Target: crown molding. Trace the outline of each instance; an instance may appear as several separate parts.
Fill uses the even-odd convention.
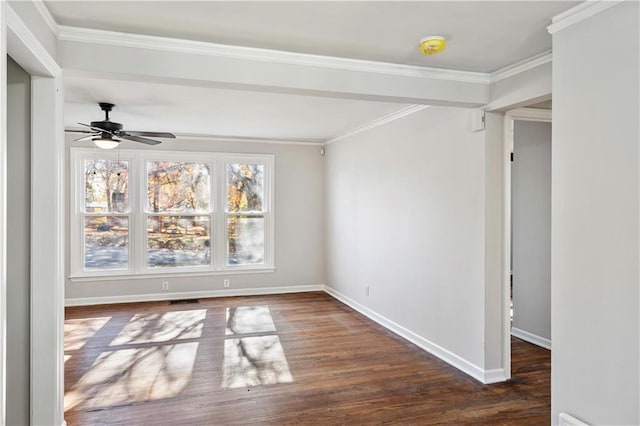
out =
[[[44,20],[47,25],[54,35],[58,38],[59,36],[59,27],[46,5],[45,5],[43,0],[32,0],[33,4],[38,12]]]
[[[176,133],[175,132],[176,139],[195,140],[201,140],[227,142],[261,143],[266,144],[298,145],[311,146],[320,146],[324,144],[324,140],[320,139],[304,138],[283,138],[261,137],[233,136],[210,134],[177,133]]]
[[[514,76],[552,61],[552,55],[551,50],[548,50],[532,57],[526,59],[507,66],[490,74],[489,79],[491,84]]]
[[[551,35],[562,30],[604,11],[623,2],[625,0],[588,0],[564,12],[559,14],[552,18],[552,23],[546,28]]]
[[[197,41],[136,34],[124,33],[67,26],[59,26],[59,40],[65,41],[101,44],[105,45],[156,50],[190,54],[195,54],[229,58],[319,67],[343,70],[395,75],[401,76],[444,80],[474,83],[488,83],[489,77],[487,73],[472,72],[424,67],[364,60],[316,55],[257,48],[227,45]]]
[[[328,145],[338,141],[372,129],[412,114],[425,109],[431,105],[412,105],[389,114],[383,116],[347,131],[327,139],[324,145]]]

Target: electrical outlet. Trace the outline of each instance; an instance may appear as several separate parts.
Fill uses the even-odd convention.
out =
[[[161,287],[162,291],[168,291],[169,289],[169,282],[167,281],[162,281],[162,283]]]
[[[223,284],[224,288],[229,288],[230,286],[230,280],[228,279],[224,279]]]
[[[370,296],[370,287],[368,284],[365,289],[366,293],[366,296]]]

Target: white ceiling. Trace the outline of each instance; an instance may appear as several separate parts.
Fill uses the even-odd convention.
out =
[[[349,2],[195,1],[44,1],[58,24],[89,28],[314,54],[488,73],[549,50],[551,46],[551,38],[546,29],[551,17],[574,6],[579,1],[408,1]],[[65,127],[79,127],[74,123],[100,120],[103,114],[96,105],[100,100],[118,104],[111,118],[125,125],[125,129],[167,131],[182,133],[301,140],[325,140],[405,107],[399,104],[210,88],[180,86],[94,78],[67,74],[65,78]],[[416,49],[420,38],[434,34],[447,36],[448,46],[444,54],[428,57],[423,55]]]
[[[56,1],[45,2],[58,24],[82,27],[278,50],[470,71],[490,72],[551,49],[551,36],[545,31],[552,17],[580,2],[574,1],[383,1],[372,2],[352,1],[309,2],[183,1]],[[420,39],[429,35],[445,35],[449,41],[446,53],[429,57],[422,55],[417,48]]]

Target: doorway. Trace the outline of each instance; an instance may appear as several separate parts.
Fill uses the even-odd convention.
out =
[[[511,320],[511,335],[545,348],[551,349],[551,183],[551,122],[535,120],[530,117],[523,119],[513,115],[512,122],[511,189],[511,248],[510,273],[512,311]]]

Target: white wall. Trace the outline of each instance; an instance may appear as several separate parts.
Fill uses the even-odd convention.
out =
[[[226,142],[206,140],[175,140],[162,143],[157,149],[166,150],[207,151],[249,153],[269,153],[275,155],[275,272],[257,274],[201,276],[194,277],[168,278],[171,292],[160,292],[162,278],[73,282],[67,279],[66,290],[67,305],[91,302],[105,302],[159,298],[185,297],[186,292],[203,292],[220,295],[242,292],[258,292],[273,288],[283,291],[291,291],[302,286],[318,286],[324,284],[323,225],[323,183],[324,158],[319,154],[320,146],[314,145],[273,144],[240,142]],[[231,288],[225,292],[222,281],[226,278],[231,279]],[[141,144],[129,144],[130,148],[141,149]],[[67,277],[69,274],[69,264],[67,260]],[[67,220],[67,233],[70,228]],[[74,137],[69,134],[68,141]]]
[[[471,373],[485,371],[485,260],[486,159],[485,132],[470,132],[469,110],[441,107],[433,107],[327,146],[326,182],[327,284],[332,290],[405,330],[429,347],[435,348],[451,362]],[[497,314],[495,340],[500,340],[500,314]],[[498,293],[495,309],[500,309],[500,283],[494,287]],[[500,363],[493,354],[490,362]],[[500,345],[493,350],[500,356]],[[500,195],[500,185],[494,191]]]
[[[639,281],[639,198],[640,184],[639,77],[640,27],[638,2],[625,1],[553,34],[553,66],[552,223],[552,421],[557,424],[559,412],[567,412],[590,424],[640,424]]]
[[[7,59],[7,201],[9,208],[7,214],[8,227],[7,232],[8,245],[7,260],[7,298],[11,301],[7,305],[7,393],[6,422],[10,425],[30,424],[30,314],[30,222],[31,166],[30,162],[31,140],[30,134],[31,114],[31,78],[23,69],[10,58]]]
[[[546,342],[551,340],[551,171],[551,123],[516,120],[514,124],[514,146],[515,160],[512,164],[512,251],[514,334],[521,335],[525,332],[524,338],[533,337],[533,342],[537,342],[536,337]]]

